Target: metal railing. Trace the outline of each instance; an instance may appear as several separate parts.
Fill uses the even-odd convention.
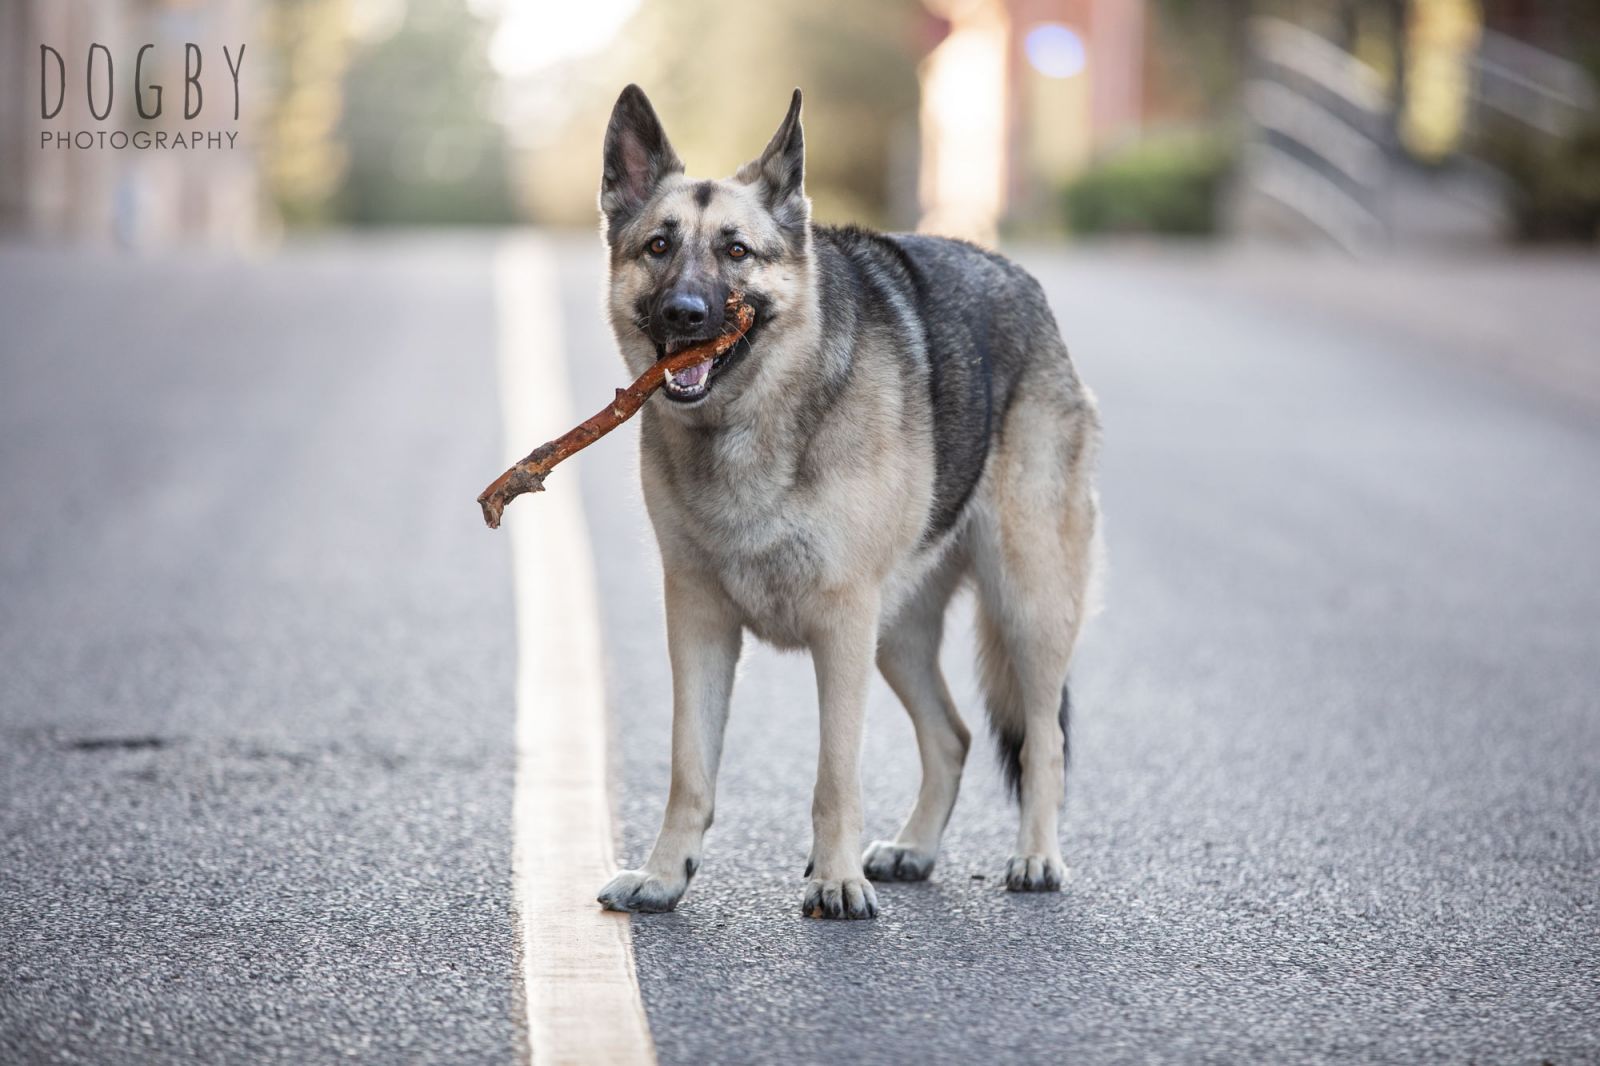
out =
[[[1383,191],[1390,171],[1387,153],[1389,106],[1380,76],[1368,65],[1313,32],[1278,18],[1254,18],[1248,30],[1253,64],[1240,93],[1248,126],[1237,178],[1241,195],[1264,197],[1303,220],[1336,245],[1358,254],[1385,242],[1387,229],[1383,213]]]
[[[1233,213],[1242,230],[1270,204],[1275,218],[1293,218],[1298,229],[1358,255],[1383,247],[1417,228],[1418,216],[1429,215],[1438,229],[1458,225],[1488,228],[1482,220],[1501,212],[1497,182],[1484,166],[1461,154],[1452,158],[1453,176],[1416,165],[1395,135],[1397,104],[1378,71],[1317,33],[1279,18],[1261,17],[1249,23],[1250,70],[1240,93],[1246,132],[1233,190]],[[1493,121],[1508,119],[1543,137],[1565,137],[1600,106],[1600,94],[1584,68],[1514,38],[1485,29],[1470,62],[1471,85],[1462,143],[1467,145]]]

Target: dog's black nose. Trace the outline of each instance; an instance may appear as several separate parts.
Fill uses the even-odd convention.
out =
[[[706,323],[709,313],[707,302],[701,296],[680,292],[667,296],[662,306],[661,313],[668,326],[676,330],[689,331],[698,329]]]

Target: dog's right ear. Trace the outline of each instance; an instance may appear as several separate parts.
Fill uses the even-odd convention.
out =
[[[607,129],[604,147],[600,207],[606,218],[609,232],[613,234],[634,217],[648,200],[664,176],[684,169],[647,97],[637,85],[629,84],[621,93],[614,107]]]

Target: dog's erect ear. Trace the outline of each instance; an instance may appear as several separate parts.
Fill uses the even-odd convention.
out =
[[[746,184],[760,184],[768,206],[783,224],[803,223],[810,212],[804,194],[804,141],[801,115],[802,93],[796,87],[784,120],[759,158],[743,166],[735,175],[735,179]]]
[[[605,136],[600,204],[612,232],[633,218],[649,199],[662,179],[669,174],[683,171],[683,165],[673,149],[649,100],[637,85],[629,84],[621,93],[614,107]]]

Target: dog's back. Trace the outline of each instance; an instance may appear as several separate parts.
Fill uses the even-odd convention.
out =
[[[1034,364],[1044,364],[1040,373],[1061,391],[1064,418],[1087,404],[1040,284],[1011,259],[962,240],[915,234],[885,234],[858,227],[814,227],[825,335],[868,335],[875,323],[893,323],[893,352],[912,367],[914,378],[926,378],[928,419],[931,423],[935,484],[924,540],[932,545],[956,526],[981,479],[989,452],[1018,386]]]

